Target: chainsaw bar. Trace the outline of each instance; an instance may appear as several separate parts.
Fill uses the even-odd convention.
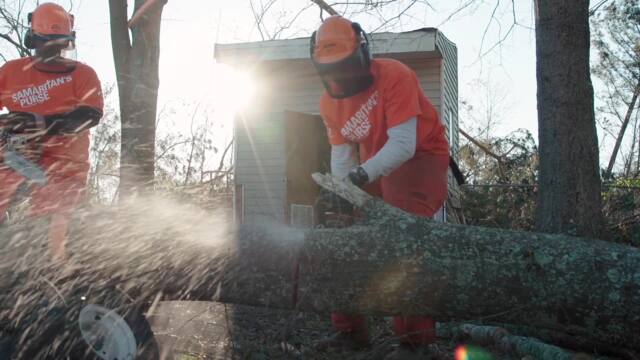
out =
[[[6,150],[4,154],[4,163],[9,167],[21,175],[33,182],[41,186],[47,184],[47,179],[46,174],[39,166],[32,162],[28,160],[18,153],[12,150]]]

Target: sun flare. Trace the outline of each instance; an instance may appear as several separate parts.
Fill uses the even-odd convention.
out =
[[[213,73],[214,79],[214,89],[213,93],[214,101],[222,107],[233,112],[241,111],[246,108],[252,102],[257,90],[257,81],[249,73],[225,64],[215,64]]]

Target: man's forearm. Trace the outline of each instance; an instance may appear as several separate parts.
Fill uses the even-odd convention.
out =
[[[346,143],[348,144],[336,145],[331,145],[331,174],[338,178],[342,179],[346,177],[351,169],[357,166],[358,162],[353,144]]]
[[[377,180],[380,176],[384,176],[388,175],[405,162],[412,158],[415,154],[417,138],[417,119],[414,117],[392,128],[388,129],[387,133],[389,138],[380,151],[361,166],[367,172],[369,183]]]
[[[74,134],[98,125],[100,120],[102,117],[102,112],[98,109],[87,106],[81,106],[65,114],[57,114],[45,116],[45,121],[47,130],[47,134],[51,135],[68,134]]]

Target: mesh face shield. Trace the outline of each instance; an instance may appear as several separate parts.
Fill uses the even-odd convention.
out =
[[[334,98],[340,99],[349,97],[357,94],[369,88],[373,83],[373,77],[369,68],[370,61],[359,47],[354,52],[354,53],[344,59],[334,63],[325,64],[313,61],[315,67],[329,95]]]
[[[42,45],[36,47],[36,56],[32,65],[37,70],[50,73],[67,73],[73,71],[76,66],[75,36],[71,35],[48,35],[32,34],[34,43]]]

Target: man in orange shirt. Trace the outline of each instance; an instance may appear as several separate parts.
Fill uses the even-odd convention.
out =
[[[43,2],[29,16],[30,28],[25,35],[25,47],[35,50],[35,55],[7,62],[0,69],[0,109],[6,107],[11,113],[0,117],[0,127],[11,134],[41,134],[31,139],[40,150],[36,156],[29,154],[25,157],[34,161],[46,172],[46,184],[42,186],[33,185],[31,193],[31,216],[50,217],[49,238],[50,249],[55,258],[65,258],[64,245],[71,213],[84,195],[89,167],[89,128],[98,124],[103,112],[103,100],[100,82],[94,70],[85,64],[63,57],[63,52],[73,48],[75,40],[73,28],[73,16],[56,4]],[[7,209],[19,186],[25,182],[25,177],[6,165],[1,159],[3,148],[0,152],[0,224],[4,219]]]
[[[402,63],[391,59],[371,59],[367,37],[358,24],[338,16],[326,19],[311,39],[311,59],[326,89],[320,100],[320,111],[326,126],[331,147],[331,170],[334,176],[347,179],[390,204],[418,216],[431,217],[443,206],[447,196],[447,173],[449,161],[449,148],[444,128],[434,107],[423,93],[416,74]],[[435,341],[435,322],[430,317],[394,316],[394,330],[401,339],[401,346],[386,359],[403,359],[420,358],[427,345]],[[369,346],[369,336],[365,318],[361,315],[332,313],[332,322],[338,333],[334,336],[318,343],[318,348],[335,347],[361,348]]]

